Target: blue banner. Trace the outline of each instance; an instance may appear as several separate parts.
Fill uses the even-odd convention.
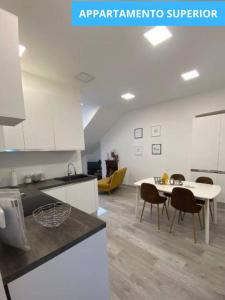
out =
[[[225,26],[225,1],[212,1],[202,2],[198,1],[188,2],[170,2],[166,1],[160,2],[118,2],[114,1],[110,2],[100,2],[72,1],[72,25],[75,26]]]

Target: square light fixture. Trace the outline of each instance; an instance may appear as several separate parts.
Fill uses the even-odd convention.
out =
[[[21,58],[24,54],[26,50],[26,47],[22,45],[19,45],[19,55]]]
[[[198,71],[195,69],[193,70],[192,70],[188,72],[181,74],[181,76],[183,79],[183,80],[187,81],[198,77],[200,76]]]
[[[129,101],[135,98],[135,95],[134,95],[130,93],[126,93],[122,95],[121,94],[121,98],[126,99],[124,100]]]
[[[157,26],[152,29],[151,29],[145,33],[144,32],[144,37],[154,46],[156,46],[161,43],[172,37],[172,34],[166,26]]]

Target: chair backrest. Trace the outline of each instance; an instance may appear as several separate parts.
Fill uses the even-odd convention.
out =
[[[141,198],[147,202],[152,203],[159,203],[159,193],[156,187],[152,184],[146,183],[142,183],[141,186]]]
[[[111,188],[115,188],[122,184],[123,181],[127,170],[127,168],[122,168],[118,170],[113,173],[110,178],[111,178],[110,184]]]
[[[185,179],[184,175],[180,174],[173,174],[173,176],[172,174],[170,178],[174,180],[185,181]]]
[[[171,205],[176,209],[180,211],[185,212],[194,213],[199,211],[199,207],[196,202],[196,200],[192,192],[185,188],[177,187],[173,189],[171,197]]]
[[[209,177],[204,177],[203,175],[202,177],[198,177],[196,180],[197,183],[212,184],[213,184],[213,180]]]

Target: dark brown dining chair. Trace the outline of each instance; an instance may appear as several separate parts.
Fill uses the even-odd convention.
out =
[[[184,175],[180,174],[175,174],[171,175],[170,179],[182,181],[185,181],[185,179]]]
[[[210,177],[206,177],[202,176],[203,177],[199,177],[196,179],[196,183],[200,183],[213,185],[214,184],[212,179]],[[210,214],[213,222],[214,219],[213,217],[214,203],[214,199],[210,199]],[[203,224],[205,223],[204,220],[204,209],[205,201],[200,199],[197,199],[197,203],[203,206],[203,211],[202,209],[203,215]],[[212,208],[213,205],[213,210]]]
[[[172,232],[176,216],[177,211],[185,213],[190,213],[192,214],[193,222],[193,230],[194,242],[196,243],[197,238],[196,237],[195,218],[195,214],[198,214],[201,229],[202,231],[202,227],[200,213],[202,207],[201,206],[197,204],[196,200],[192,192],[188,189],[179,187],[175,187],[172,192],[171,200],[171,204],[175,209],[173,218],[171,224],[170,229],[170,233]]]
[[[170,176],[170,180],[171,179],[179,181],[185,181],[185,178],[183,174],[173,174]],[[171,195],[171,194],[165,192],[164,195],[164,196],[168,198],[168,204],[169,206]],[[163,214],[163,211],[162,212]]]
[[[157,205],[157,213],[158,229],[160,229],[160,222],[159,205],[163,203],[163,207],[165,207],[166,212],[168,220],[169,220],[169,216],[167,208],[165,203],[167,199],[166,197],[160,196],[158,191],[156,187],[154,185],[147,183],[142,183],[141,188],[141,197],[144,201],[143,207],[140,219],[140,223],[142,220],[146,202],[150,203],[151,205],[151,213],[152,211],[152,207],[154,204]]]

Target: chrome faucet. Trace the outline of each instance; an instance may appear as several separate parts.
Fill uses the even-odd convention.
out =
[[[67,172],[68,176],[76,175],[76,170],[74,164],[71,162],[69,162],[68,165],[68,174]],[[73,169],[73,173],[71,173],[71,167],[70,169],[71,165]]]

